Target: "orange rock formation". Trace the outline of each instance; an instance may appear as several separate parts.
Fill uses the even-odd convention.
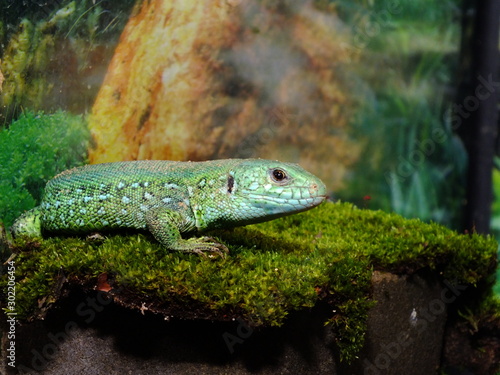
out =
[[[346,127],[352,104],[346,91],[342,69],[349,57],[341,45],[345,38],[341,23],[332,12],[317,10],[311,1],[284,2],[273,6],[273,2],[253,0],[148,0],[138,7],[125,28],[90,116],[90,125],[96,146],[91,152],[91,163],[140,159],[200,160],[233,157],[258,157],[294,161],[322,177],[332,190],[338,187],[347,167],[357,159],[358,149],[348,141]]]

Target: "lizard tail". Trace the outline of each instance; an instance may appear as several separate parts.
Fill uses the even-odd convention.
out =
[[[18,218],[16,220],[13,224],[10,229],[11,233],[14,238],[20,236],[41,237],[41,212],[38,206],[28,211],[27,211]]]

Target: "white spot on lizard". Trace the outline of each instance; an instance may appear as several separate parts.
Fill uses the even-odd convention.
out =
[[[175,184],[171,183],[167,183],[163,186],[168,189],[175,190],[179,188],[179,186]]]

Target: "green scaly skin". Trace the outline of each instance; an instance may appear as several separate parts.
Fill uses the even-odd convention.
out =
[[[229,159],[200,162],[143,161],[118,162],[83,166],[63,172],[48,182],[40,205],[17,219],[11,229],[13,235],[41,236],[43,232],[82,233],[121,228],[148,229],[164,247],[173,250],[198,253],[227,251],[226,247],[207,237],[183,239],[181,233],[239,226],[270,220],[283,216],[308,210],[322,203],[326,198],[326,188],[321,180],[295,164],[259,159]]]

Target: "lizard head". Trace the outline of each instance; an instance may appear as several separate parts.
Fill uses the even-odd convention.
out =
[[[234,215],[233,220],[249,223],[255,223],[270,220],[278,217],[296,213],[311,209],[326,200],[327,196],[326,187],[320,179],[296,164],[260,159],[246,159],[234,166],[228,174],[227,183],[227,201]]]

